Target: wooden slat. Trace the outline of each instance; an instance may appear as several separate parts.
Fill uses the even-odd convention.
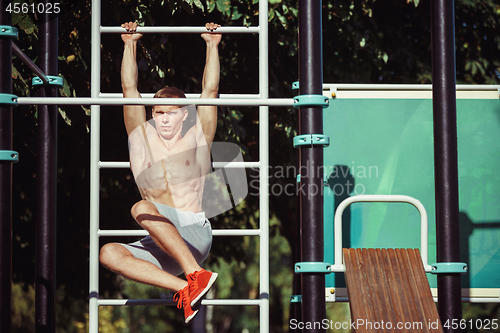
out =
[[[391,292],[390,288],[387,291],[389,298],[395,306],[395,312],[397,320],[396,322],[403,322],[404,318],[409,317],[409,310],[403,305],[407,300],[402,300],[400,296],[404,293],[404,289],[398,281],[401,281],[401,276],[400,271],[393,268],[396,264],[396,260],[394,251],[392,250],[387,251],[385,256],[380,255],[384,260],[385,265],[387,273],[390,278],[386,285],[394,287],[396,292]],[[409,332],[405,327],[401,328],[401,332]]]
[[[398,261],[403,272],[404,280],[405,285],[412,287],[406,289],[406,293],[408,301],[408,305],[411,310],[411,316],[409,321],[413,323],[413,322],[422,323],[422,329],[419,329],[419,331],[424,332],[429,332],[428,326],[426,322],[426,319],[421,308],[419,299],[421,286],[417,285],[413,275],[412,269],[408,254],[411,251],[415,250],[406,250],[396,251]],[[430,292],[430,288],[428,285],[427,288]],[[437,307],[433,304],[434,308]]]
[[[380,248],[376,250],[376,258],[380,273],[381,283],[381,290],[382,294],[381,299],[384,299],[384,307],[387,318],[386,320],[392,323],[400,321],[402,317],[400,316],[396,310],[396,305],[394,301],[391,297],[389,290],[387,288],[383,288],[383,286],[391,285],[392,278],[389,271],[385,269],[386,261],[387,257],[380,255],[381,252]]]
[[[418,290],[419,300],[425,316],[427,322],[434,320],[435,323],[436,318],[434,318],[435,314],[435,305],[430,288]],[[410,257],[410,261],[414,264],[411,265],[413,272],[413,276],[416,280],[415,283],[420,286],[424,285],[428,285],[428,281],[423,266],[420,255],[417,250],[412,252],[413,253],[409,253]]]
[[[357,324],[355,332],[443,332],[436,306],[433,300],[428,282],[418,249],[343,249],[345,269],[345,276],[350,304],[352,322]],[[437,321],[439,324],[437,329],[429,324]]]

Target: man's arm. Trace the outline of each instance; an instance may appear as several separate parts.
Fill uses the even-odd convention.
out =
[[[220,75],[220,68],[218,46],[221,40],[221,33],[205,33],[200,36],[206,41],[206,62],[203,75],[202,84],[202,92],[200,98],[217,98],[218,94]],[[204,136],[207,143],[210,145],[214,138],[217,125],[217,106],[198,106],[198,115],[202,128],[198,129],[197,134],[202,130]],[[206,29],[212,32],[216,30],[220,25],[213,23],[206,23]]]
[[[141,97],[137,87],[138,78],[138,74],[136,58],[137,42],[142,36],[142,34],[134,33],[137,27],[137,23],[130,22],[120,25],[123,27],[129,32],[121,35],[124,42],[124,50],[121,68],[121,73],[122,89],[124,98],[139,98]],[[138,127],[146,122],[146,116],[145,107],[140,105],[123,105],[124,115],[124,120],[126,129],[128,135]]]

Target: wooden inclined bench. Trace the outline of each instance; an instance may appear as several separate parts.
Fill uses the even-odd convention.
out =
[[[345,269],[345,276],[351,312],[351,322],[355,324],[355,332],[443,332],[437,311],[418,249],[347,249],[343,249]]]

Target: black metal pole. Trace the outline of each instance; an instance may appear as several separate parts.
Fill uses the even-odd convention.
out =
[[[460,262],[458,178],[457,129],[456,114],[456,79],[455,56],[454,0],[433,0],[431,5],[432,37],[432,74],[433,96],[434,146],[436,216],[437,262]],[[440,317],[443,324],[454,319],[461,320],[462,316],[461,303],[461,274],[438,274],[437,280],[438,292],[438,305]],[[454,329],[444,329],[448,332],[460,332],[460,328]]]
[[[57,127],[58,105],[41,105],[38,109],[38,146],[37,197],[36,254],[36,285],[35,316],[37,333],[55,332],[55,258],[56,204],[57,158]],[[39,37],[39,67],[45,74],[57,76],[58,72],[58,19],[57,14],[46,14],[40,14]],[[42,86],[37,89],[38,96],[45,97],[57,97],[58,88],[53,86]]]
[[[300,196],[296,196],[296,224],[298,228],[296,228],[297,231],[293,235],[293,241],[296,246],[292,246],[294,262],[302,262],[301,249],[301,233],[300,231],[302,227],[300,221],[301,221]],[[292,302],[290,308],[290,319],[298,322],[302,322],[302,302]],[[292,295],[302,295],[301,287],[302,279],[302,274],[294,274],[293,280],[292,291]],[[290,332],[295,333],[299,333],[303,331],[297,327],[290,326]],[[296,155],[297,161],[300,161],[300,150],[297,150]],[[301,186],[298,183],[297,186]]]
[[[9,161],[0,161],[0,331],[11,332],[12,273],[12,163]],[[12,61],[11,38],[5,37],[0,37],[0,93],[12,94]],[[0,105],[0,150],[12,150],[12,107],[4,105]],[[9,4],[10,0],[0,0],[0,25],[11,26],[11,18],[9,12],[5,11],[6,6]]]
[[[300,193],[301,215],[301,234],[302,262],[323,262],[324,258],[323,221],[323,146],[301,146],[300,151],[301,189]],[[299,89],[300,95],[322,95],[323,70],[322,53],[322,21],[321,0],[299,0],[299,79],[300,85]],[[324,332],[324,329],[315,325],[326,318],[325,291],[325,276],[321,273],[302,274],[302,320],[306,323],[310,323],[312,329],[304,329],[304,332]],[[323,108],[316,107],[302,107],[299,111],[299,135],[308,134],[323,134]],[[304,175],[303,170],[307,170]]]
[[[40,69],[36,64],[34,64],[28,56],[12,41],[11,43],[12,48],[12,52],[29,68],[33,71],[33,73],[40,77],[41,80],[46,84],[50,83],[49,82],[46,76]]]

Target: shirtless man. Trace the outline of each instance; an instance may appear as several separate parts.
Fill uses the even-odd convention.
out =
[[[129,140],[131,168],[143,199],[133,206],[131,214],[140,226],[149,232],[149,236],[132,244],[110,243],[103,246],[100,252],[100,260],[103,266],[132,280],[176,291],[174,299],[178,301],[178,308],[184,307],[185,320],[186,324],[197,314],[201,298],[207,293],[217,277],[217,273],[206,271],[199,266],[207,258],[212,242],[211,227],[200,206],[204,188],[205,175],[210,172],[210,146],[214,138],[217,121],[217,106],[199,106],[197,110],[192,106],[158,105],[152,108],[153,120],[147,121],[145,106],[124,105],[124,120]],[[137,24],[130,22],[121,25],[128,32],[121,35],[124,45],[121,75],[124,98],[141,98],[137,88],[138,76],[136,58],[137,42],[143,35],[136,32]],[[207,43],[206,60],[203,76],[201,98],[217,98],[220,72],[218,48],[221,38],[221,33],[212,33],[220,26],[213,23],[206,23],[207,32],[200,35]],[[184,94],[176,88],[166,87],[156,93],[155,98],[184,98]],[[188,108],[198,115],[195,125],[183,134],[183,125],[188,115]],[[176,276],[186,274],[187,281]]]

